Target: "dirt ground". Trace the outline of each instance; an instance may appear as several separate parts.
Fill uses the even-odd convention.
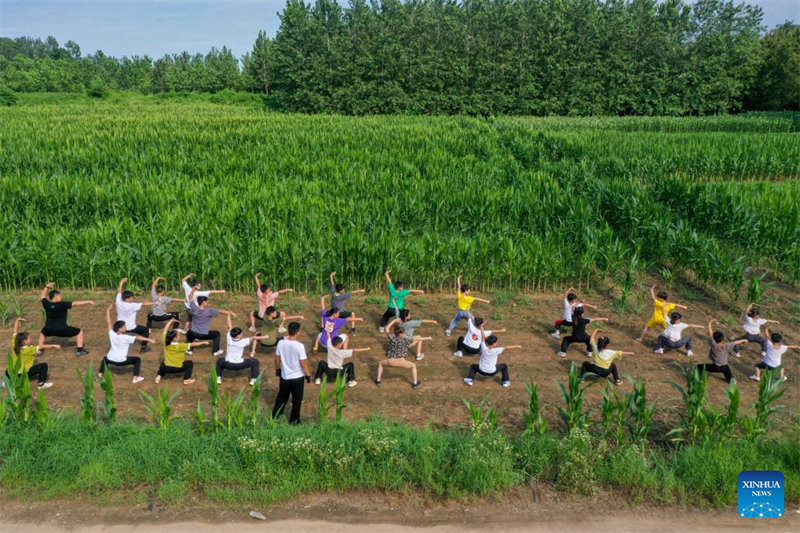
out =
[[[379,416],[420,426],[450,427],[469,423],[462,397],[478,402],[485,397],[489,405],[500,410],[500,424],[507,429],[522,426],[522,412],[527,406],[528,397],[524,383],[530,379],[538,384],[546,418],[557,425],[556,405],[562,403],[555,380],[566,381],[570,363],[586,361],[578,344],[572,346],[565,359],[555,356],[560,343],[549,335],[549,325],[562,314],[561,293],[481,293],[475,295],[493,300],[491,304],[476,303],[472,312],[487,319],[489,328],[509,330],[498,335],[501,345],[522,344],[524,348],[500,356],[510,367],[512,386],[504,390],[497,379],[477,379],[473,387],[466,387],[462,380],[478,356],[452,357],[457,337],[465,331],[464,321],[449,339],[443,330],[455,312],[455,295],[445,294],[410,295],[405,302],[414,318],[435,319],[440,325],[425,325],[416,332],[434,338],[424,344],[425,359],[417,363],[422,386],[412,391],[409,370],[387,369],[380,389],[373,384],[378,361],[385,357],[385,336],[377,332],[377,323],[385,308],[385,292],[354,295],[347,307],[364,318],[349,347],[371,347],[372,351],[355,355],[357,386],[347,390],[346,420]],[[670,351],[661,356],[652,353],[657,332],[650,332],[644,345],[634,340],[653,309],[646,289],[630,300],[635,309],[622,316],[612,311],[613,291],[598,288],[581,297],[600,308],[587,315],[610,317],[610,323],[602,325],[614,348],[637,353],[619,362],[621,373],[646,378],[649,398],[658,400],[658,421],[670,423],[667,407],[678,403],[678,394],[666,381],[683,381],[679,369],[671,362],[688,363],[684,352]],[[73,339],[59,351],[45,351],[39,360],[49,363],[53,387],[47,391],[49,405],[58,409],[78,411],[82,389],[75,369],[85,370],[89,360],[95,370],[108,348],[104,312],[114,293],[63,289],[65,300],[94,299],[97,305],[70,310],[70,324],[84,328],[90,355],[76,359]],[[721,321],[720,327],[730,336],[741,335],[743,304],[731,312],[729,307],[698,288],[683,284],[670,291],[671,300],[689,305],[684,321],[704,325],[713,316]],[[147,380],[133,386],[129,369],[116,372],[115,387],[119,414],[124,417],[145,417],[145,412],[137,389],[155,395],[159,387],[153,381],[162,354],[159,348],[144,356],[142,374]],[[777,328],[790,343],[800,344],[800,294],[793,287],[778,285],[770,289],[762,305],[762,316],[782,322]],[[196,384],[184,387],[179,376],[164,381],[171,389],[182,391],[175,401],[175,413],[192,414],[199,399],[207,399],[205,382],[214,359],[209,348],[194,350]],[[308,350],[312,371],[325,354],[310,355],[313,337],[318,330],[319,296],[282,296],[277,306],[291,314],[304,313],[302,339]],[[741,358],[731,360],[731,368],[738,382],[745,410],[756,399],[757,383],[747,379],[761,355],[757,344],[745,345]],[[795,411],[800,407],[800,352],[793,350],[785,353],[783,361],[788,373],[788,387],[781,403]],[[239,313],[234,324],[247,328],[247,313],[254,308],[255,295],[213,295],[212,305]],[[43,320],[38,291],[5,294],[18,300],[23,307],[27,330],[37,335]],[[266,373],[261,396],[266,407],[272,406],[277,390],[272,353],[261,348],[258,356]],[[715,405],[725,405],[723,376],[716,374],[709,378],[708,396]],[[690,330],[695,340],[695,361],[706,362],[708,352],[706,330]],[[314,418],[319,387],[307,386],[302,415],[306,421]],[[245,373],[225,375],[222,391],[235,394],[248,382]],[[587,406],[599,406],[602,386],[593,386],[587,393]],[[8,349],[11,324],[2,329],[0,349]],[[213,326],[224,333],[225,321],[217,318]],[[619,388],[621,392],[630,391],[631,385],[626,381]],[[171,296],[182,297],[180,290],[171,290]],[[146,315],[140,311],[139,323],[144,324]],[[150,297],[144,291],[137,298]],[[182,303],[172,307],[182,310]]]
[[[460,531],[515,532],[543,532],[554,531],[638,533],[647,532],[797,531],[800,527],[800,511],[790,506],[785,517],[772,519],[741,519],[734,507],[714,510],[685,507],[664,508],[645,505],[632,505],[613,494],[585,497],[560,493],[541,483],[506,491],[501,498],[481,498],[459,503],[431,501],[416,494],[397,495],[378,492],[310,493],[259,511],[267,521],[249,518],[250,508],[224,509],[208,506],[179,509],[162,508],[156,504],[136,507],[100,507],[73,501],[22,502],[4,501],[0,492],[0,533],[59,533],[63,532],[96,533],[154,533],[167,530],[177,533],[312,533],[323,530],[333,533],[408,533],[418,531],[453,533]]]

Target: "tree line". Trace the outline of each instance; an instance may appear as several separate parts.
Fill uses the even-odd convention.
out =
[[[155,93],[179,91],[215,92],[225,89],[264,93],[270,106],[281,110],[315,113],[375,114],[380,113],[463,114],[686,115],[719,113],[747,109],[800,110],[800,26],[789,22],[763,34],[761,8],[726,0],[699,0],[691,5],[679,0],[351,0],[346,9],[334,0],[288,0],[275,38],[260,32],[252,50],[238,60],[228,48],[212,49],[206,54],[175,53],[155,60],[147,56],[114,58],[99,52],[82,57],[79,45],[70,40],[61,47],[55,39],[0,38],[0,83],[20,92],[49,91],[81,92],[97,87]]]

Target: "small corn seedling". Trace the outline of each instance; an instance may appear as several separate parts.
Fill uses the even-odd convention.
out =
[[[247,409],[251,427],[257,427],[261,414],[261,408],[259,404],[260,389],[263,379],[264,373],[260,372],[254,384],[251,389],[251,393]]]
[[[317,417],[320,424],[327,422],[330,409],[328,398],[327,383],[327,375],[323,375],[320,387],[319,388],[319,395],[317,405]]]
[[[29,378],[26,372],[20,372],[22,363],[21,358],[13,359],[10,353],[7,358],[7,363],[6,368],[9,369],[3,377],[3,381],[6,393],[5,400],[7,407],[7,415],[11,420],[25,424],[29,423],[31,416],[31,395]]]
[[[116,422],[116,407],[115,403],[112,372],[108,371],[104,373],[102,378],[98,378],[99,384],[104,393],[104,399],[101,403],[101,410],[106,421],[109,424]]]
[[[157,398],[141,390],[138,391],[146,410],[158,427],[164,431],[168,431],[178,416],[172,414],[172,405],[175,398],[179,395],[179,391],[174,392],[170,395],[167,384],[160,391]]]
[[[347,386],[343,373],[338,373],[336,378],[333,395],[334,393],[335,420],[337,424],[341,422],[344,409],[346,408],[345,397]]]
[[[586,387],[581,387],[578,368],[576,363],[572,362],[569,373],[567,388],[559,380],[555,380],[558,386],[565,405],[564,407],[558,407],[558,411],[561,418],[565,425],[568,433],[574,429],[586,429],[592,409],[584,410],[584,396]],[[592,386],[599,382],[596,381],[588,383],[587,387]]]
[[[245,402],[245,390],[243,389],[235,396],[226,393],[222,397],[222,403],[225,415],[224,422],[224,427],[229,431],[233,429],[240,429],[244,428],[247,420],[247,405]]]
[[[464,403],[468,410],[471,423],[471,429],[474,435],[491,434],[497,433],[498,429],[498,413],[496,409],[487,406],[487,401],[484,397],[478,405],[469,400],[462,398],[462,402]]]
[[[632,391],[626,395],[626,399],[627,409],[629,413],[629,420],[628,425],[633,442],[645,444],[648,439],[656,406],[656,400],[648,404],[647,401],[646,384],[644,379],[640,378],[634,381],[631,377],[626,376],[632,385]]]
[[[625,398],[619,395],[616,388],[608,385],[602,391],[601,416],[601,426],[603,439],[608,439],[613,436],[617,446],[621,445],[625,432],[625,418],[627,410],[627,402]]]
[[[91,361],[87,365],[86,375],[82,374],[80,370],[76,369],[77,375],[83,386],[83,393],[81,399],[81,418],[84,423],[91,426],[95,425],[97,421],[97,411],[95,403],[95,394],[94,385],[95,381]],[[105,373],[109,373],[108,368]]]
[[[773,370],[765,370],[762,374],[759,384],[757,401],[752,404],[755,414],[743,417],[740,421],[745,438],[752,441],[760,438],[768,432],[770,419],[774,414],[784,409],[783,405],[774,405],[786,392],[785,381],[780,378],[780,366]]]
[[[529,402],[528,411],[524,413],[524,421],[525,427],[524,434],[532,436],[543,436],[547,430],[547,422],[543,417],[540,411],[538,392],[538,385],[531,380],[526,383],[526,387],[529,397]]]

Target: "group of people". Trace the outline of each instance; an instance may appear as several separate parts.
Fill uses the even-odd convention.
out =
[[[163,354],[154,382],[158,383],[169,374],[182,374],[184,384],[192,385],[194,364],[188,358],[196,347],[211,346],[218,384],[226,371],[249,371],[249,384],[254,385],[261,371],[257,348],[275,349],[275,371],[281,382],[272,415],[282,414],[291,399],[290,423],[299,423],[304,384],[312,380],[305,346],[299,339],[303,315],[288,316],[275,308],[278,298],[293,289],[274,290],[260,280],[260,273],[255,275],[257,308],[249,313],[249,338],[240,327],[232,325],[237,313],[211,306],[210,297],[225,290],[204,290],[193,272],[181,279],[186,317],[181,329],[180,312],[168,310],[176,299],[167,295],[161,276],[152,282],[149,301],[136,302],[134,293],[125,289],[128,279],[120,279],[114,303],[105,309],[110,348],[101,361],[97,372],[101,378],[110,366],[133,367],[133,384],[143,381],[141,374],[142,358],[129,353],[131,346],[139,342],[141,355],[151,351],[156,340],[150,337],[154,324],[164,324],[160,342]],[[370,347],[352,348],[350,343],[358,322],[364,319],[346,308],[349,297],[365,289],[349,291],[335,280],[336,272],[330,273],[330,293],[320,299],[319,327],[311,353],[326,352],[327,357],[319,361],[313,376],[314,384],[335,380],[341,375],[349,388],[357,385],[354,354],[369,351]],[[510,387],[509,365],[498,360],[507,350],[522,349],[522,345],[500,346],[497,335],[506,329],[488,330],[487,320],[472,314],[473,303],[492,303],[473,295],[471,287],[458,276],[456,286],[456,313],[444,332],[447,337],[466,320],[466,332],[456,340],[455,358],[478,355],[478,362],[470,365],[464,383],[471,387],[478,375],[486,377],[501,376],[501,386]],[[417,362],[424,359],[423,343],[433,338],[415,334],[418,329],[438,321],[413,318],[405,297],[425,291],[406,288],[404,282],[390,278],[391,271],[385,272],[390,300],[378,326],[388,339],[386,358],[378,363],[374,384],[380,386],[387,369],[410,369],[412,389],[421,386],[416,361],[407,359],[410,349]],[[47,283],[40,297],[46,316],[37,344],[32,343],[29,333],[19,331],[24,318],[15,320],[11,346],[14,369],[38,381],[40,388],[50,387],[47,363],[35,363],[35,355],[46,349],[60,349],[60,344],[46,344],[47,337],[76,338],[76,356],[86,356],[83,330],[66,324],[68,311],[74,307],[95,304],[91,301],[65,302],[53,283]],[[566,357],[570,344],[584,344],[586,360],[581,366],[581,380],[590,376],[611,377],[616,385],[621,383],[616,361],[634,353],[610,349],[611,341],[598,327],[588,334],[587,325],[608,320],[604,317],[587,317],[584,310],[597,308],[579,299],[574,287],[564,293],[562,318],[555,322],[552,336],[562,341],[557,356]],[[698,365],[699,371],[721,373],[728,382],[735,382],[727,358],[739,356],[739,346],[751,341],[760,344],[763,358],[750,378],[759,381],[762,370],[781,367],[781,357],[786,350],[800,347],[783,343],[781,334],[766,328],[766,336],[761,336],[761,327],[778,321],[762,319],[758,309],[748,306],[743,326],[746,335],[727,341],[724,332],[714,329],[715,319],[707,323],[710,363]],[[650,329],[661,328],[653,353],[682,348],[692,357],[692,338],[685,330],[704,326],[682,322],[682,314],[675,309],[688,310],[687,306],[668,301],[667,292],[650,290],[655,310],[637,340],[642,342]],[[213,319],[221,315],[227,317],[226,350],[221,349],[221,332],[211,329]],[[137,314],[144,307],[149,308],[145,325],[138,324]],[[571,327],[571,335],[560,337],[563,327]]]

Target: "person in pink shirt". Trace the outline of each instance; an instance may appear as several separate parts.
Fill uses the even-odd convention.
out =
[[[273,291],[270,285],[261,283],[260,278],[260,272],[255,275],[255,281],[257,289],[258,308],[250,313],[250,320],[251,324],[249,328],[250,332],[256,332],[256,319],[263,321],[267,308],[274,307],[277,299],[281,294],[295,291],[291,288],[284,289],[277,291]],[[282,333],[286,332],[285,328],[280,328],[277,332]]]

